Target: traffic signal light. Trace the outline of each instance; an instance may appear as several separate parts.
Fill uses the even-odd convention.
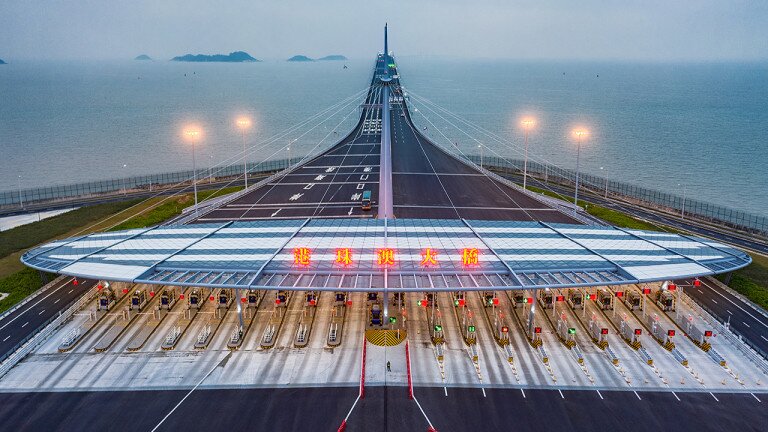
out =
[[[501,326],[501,332],[503,333],[507,333],[509,330],[507,326],[503,326],[502,328]]]
[[[607,335],[608,333],[608,329],[606,328],[602,328],[601,330],[601,334],[603,335]]]
[[[669,337],[671,337],[675,336],[675,330],[668,330],[668,332],[667,333]]]
[[[707,337],[711,337],[713,334],[714,333],[710,330],[706,330],[708,331],[704,331],[704,336]]]
[[[541,327],[535,327],[534,329],[534,333],[539,334],[541,333]]]
[[[470,325],[469,327],[468,325],[468,332],[475,332],[475,327],[474,325]]]
[[[693,283],[695,287],[699,287],[701,284],[701,283],[700,279],[696,278]]]
[[[634,332],[635,335],[640,335],[642,334],[642,330],[640,329],[635,329]]]
[[[396,323],[397,319],[396,317],[392,316],[389,317],[389,322],[392,323]]]
[[[440,325],[435,325],[434,327],[434,331],[437,332],[443,331],[442,330],[442,326]]]
[[[576,334],[576,329],[574,328],[568,328],[568,334]]]

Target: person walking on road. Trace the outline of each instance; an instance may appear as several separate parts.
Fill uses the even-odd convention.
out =
[[[387,361],[386,365],[387,371],[387,372],[391,372],[391,366],[390,361]]]

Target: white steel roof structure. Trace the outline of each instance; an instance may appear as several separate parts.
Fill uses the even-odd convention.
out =
[[[395,291],[466,290],[497,290],[570,287],[637,283],[703,276],[735,270],[750,264],[751,259],[747,254],[724,244],[693,236],[605,227],[530,222],[420,219],[303,219],[167,226],[96,234],[52,242],[23,254],[22,262],[36,269],[78,277],[165,285],[198,286],[222,288],[364,291],[383,289]]]

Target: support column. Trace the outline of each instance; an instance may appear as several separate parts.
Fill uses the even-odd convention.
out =
[[[537,290],[533,288],[532,292],[533,300],[531,304],[531,310],[530,308],[528,327],[529,334],[532,340],[535,338],[534,331],[534,327],[535,307],[537,300]]]
[[[390,91],[389,86],[385,84],[382,91],[382,125],[379,176],[378,209],[378,219],[393,218],[393,203],[391,153],[391,131],[390,122],[391,110],[389,101]]]

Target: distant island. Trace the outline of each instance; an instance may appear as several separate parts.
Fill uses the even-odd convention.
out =
[[[143,54],[134,58],[134,60],[141,61],[151,61],[152,59],[152,58],[145,54]]]
[[[311,62],[315,61],[313,59],[303,55],[295,55],[287,60],[287,61],[292,62]]]
[[[1,58],[0,61],[0,65],[4,64],[8,64],[5,62],[4,62]]]
[[[343,55],[330,55],[317,59],[320,61],[344,61],[349,59]]]
[[[192,62],[258,62],[262,61],[251,56],[247,53],[242,51],[231,52],[229,55],[218,54],[210,55],[197,54],[199,55],[188,54],[172,58],[171,61]]]

